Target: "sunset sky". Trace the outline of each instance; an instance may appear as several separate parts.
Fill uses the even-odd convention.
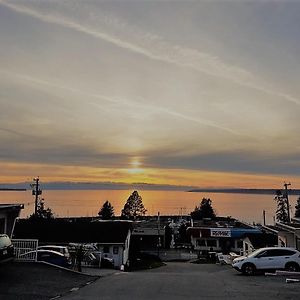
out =
[[[134,1],[20,0],[16,1],[0,0],[0,183],[27,181],[38,175],[45,181],[86,181],[139,182],[210,187],[277,187],[290,180],[295,188],[300,188],[300,31],[300,1],[220,1],[162,1],[148,0]]]

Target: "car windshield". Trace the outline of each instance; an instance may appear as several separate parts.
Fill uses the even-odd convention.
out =
[[[258,249],[256,250],[247,256],[249,257],[253,257],[262,252],[264,250],[260,249]]]
[[[7,247],[11,245],[11,241],[9,237],[6,235],[0,235],[0,248],[2,248]]]

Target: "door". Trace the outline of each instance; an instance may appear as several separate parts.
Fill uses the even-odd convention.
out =
[[[5,220],[7,219],[3,218],[0,218],[0,234],[5,233]]]
[[[265,250],[257,255],[256,258],[255,263],[258,269],[274,269],[278,268],[278,264],[276,258],[276,253],[272,250]]]

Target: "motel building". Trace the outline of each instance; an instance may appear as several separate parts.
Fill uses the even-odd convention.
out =
[[[193,222],[193,226],[187,229],[187,234],[190,239],[193,249],[200,254],[206,254],[209,252],[221,252],[227,254],[230,252],[242,253],[244,248],[244,237],[248,234],[260,234],[261,232],[258,228],[229,217],[217,217],[216,219],[212,220],[207,219],[202,221]]]
[[[21,209],[25,208],[23,204],[0,204],[0,234],[6,234],[11,237],[13,233],[15,225],[16,220],[20,215]]]
[[[276,227],[275,227],[278,233],[278,244],[279,246],[292,247],[297,249],[300,250],[300,218],[292,218],[291,222],[287,224],[284,223],[276,222]]]

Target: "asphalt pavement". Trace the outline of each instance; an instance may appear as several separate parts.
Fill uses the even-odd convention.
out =
[[[41,263],[10,262],[12,263],[0,264],[0,300],[37,300],[50,299],[67,293],[71,290],[75,290],[99,278],[99,276],[89,276]]]
[[[258,299],[262,300],[267,299],[273,300],[280,299],[299,299],[300,291],[300,283],[288,284],[285,281],[285,277],[260,275],[248,277],[240,274],[229,266],[209,264],[173,263],[167,263],[167,265],[157,269],[128,273],[124,272],[120,272],[101,278],[93,283],[78,290],[67,294],[62,297],[63,300],[93,299],[110,300],[124,300],[128,299],[133,300],[154,300],[212,299]]]

